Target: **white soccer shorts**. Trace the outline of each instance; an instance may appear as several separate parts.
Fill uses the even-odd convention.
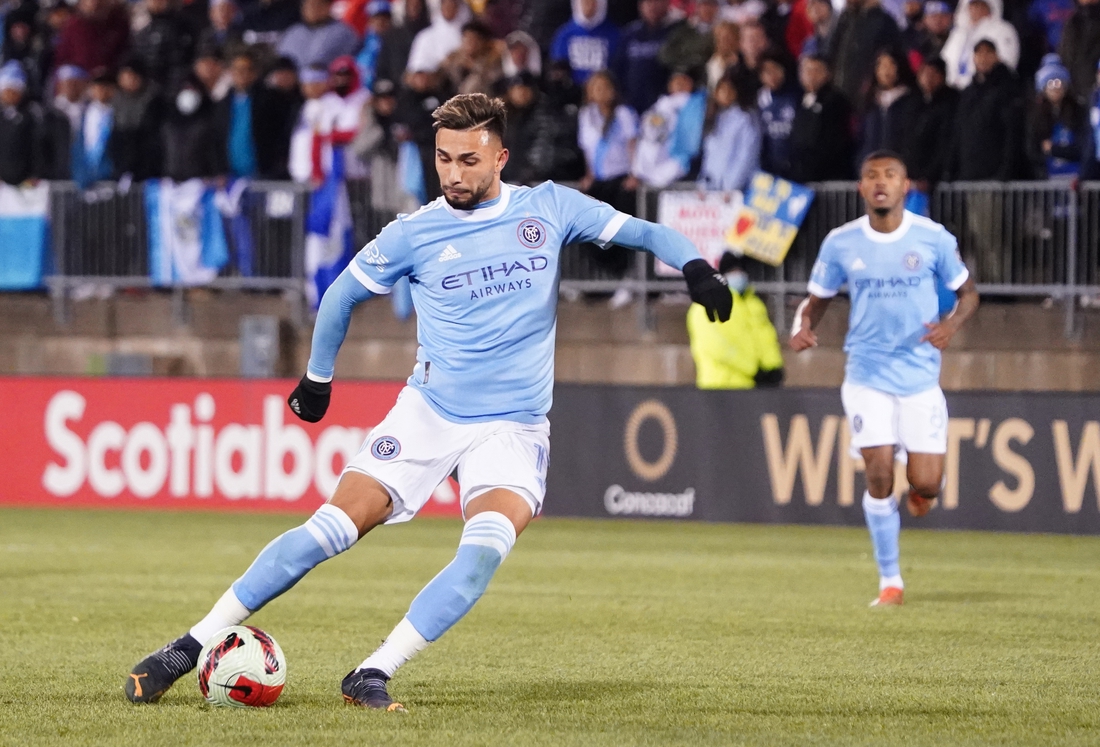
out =
[[[435,412],[416,388],[406,387],[400,393],[396,403],[381,423],[371,430],[359,452],[345,467],[345,471],[356,471],[374,478],[387,488],[394,502],[394,510],[386,523],[400,523],[412,519],[428,500],[435,489],[457,466],[463,514],[469,501],[494,488],[505,488],[517,493],[528,502],[534,515],[540,513],[545,493],[545,482],[549,456],[549,422],[533,425],[501,420],[480,423],[460,424],[448,421]]]
[[[853,457],[861,457],[860,449],[893,444],[898,460],[905,462],[907,453],[945,454],[947,449],[947,431],[948,417],[945,397],[940,387],[936,386],[914,395],[899,396],[869,387],[845,381],[841,388],[841,395],[850,430],[850,450]]]

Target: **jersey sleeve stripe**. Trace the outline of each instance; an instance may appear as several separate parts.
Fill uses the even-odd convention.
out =
[[[831,290],[813,281],[809,281],[807,285],[808,290],[811,294],[820,298],[832,298],[837,294],[838,290]]]
[[[964,284],[969,277],[969,270],[965,267],[952,281],[946,284],[946,286],[949,290],[956,291]]]
[[[630,217],[629,215],[618,211],[605,226],[599,235],[595,243],[602,248],[606,246],[614,237]]]
[[[358,265],[354,258],[349,267],[351,273],[365,288],[373,293],[381,295],[385,295],[390,293],[393,288],[382,285],[367,275]]]

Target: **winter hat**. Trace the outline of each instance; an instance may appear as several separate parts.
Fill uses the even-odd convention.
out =
[[[11,60],[0,69],[0,89],[12,89],[25,90],[26,86],[26,75],[19,61]]]
[[[941,13],[950,15],[952,12],[949,5],[942,0],[928,0],[924,3],[923,12],[925,15]]]
[[[369,17],[373,17],[380,14],[392,15],[391,3],[386,0],[373,0],[366,5],[366,12]]]
[[[1062,62],[1059,55],[1055,53],[1050,53],[1043,56],[1040,68],[1037,72],[1035,80],[1036,90],[1042,92],[1051,81],[1060,80],[1064,88],[1070,84],[1070,74],[1068,70]]]
[[[79,80],[86,80],[89,74],[81,67],[69,64],[58,68],[56,76],[58,81]]]

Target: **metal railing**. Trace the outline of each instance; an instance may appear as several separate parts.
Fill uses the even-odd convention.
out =
[[[960,250],[984,295],[1046,296],[1064,303],[1067,335],[1074,331],[1074,308],[1079,298],[1100,296],[1100,182],[1073,185],[1061,182],[970,182],[939,185],[930,200],[931,217],[946,226],[959,240]],[[51,183],[51,217],[54,273],[46,279],[61,316],[71,291],[81,286],[150,287],[147,218],[141,184],[127,190],[106,182],[83,192],[70,182]],[[210,285],[215,288],[281,290],[301,305],[303,296],[305,226],[309,195],[307,186],[286,182],[253,182],[242,200],[240,219],[225,219],[231,260]],[[816,197],[782,267],[773,268],[758,264],[752,271],[757,290],[773,296],[779,327],[785,326],[785,295],[802,295],[822,240],[830,230],[864,214],[854,182],[815,183]],[[655,275],[652,256],[645,253],[598,250],[590,246],[569,246],[562,251],[560,267],[561,287],[566,292],[612,292],[622,287],[631,290],[640,300],[640,322],[651,323],[648,301],[653,294],[684,291],[682,280]],[[369,181],[348,183],[357,245],[368,243],[395,215],[372,208]],[[642,188],[637,192],[637,216],[655,219],[659,192]],[[695,184],[675,184],[671,189],[695,189]]]

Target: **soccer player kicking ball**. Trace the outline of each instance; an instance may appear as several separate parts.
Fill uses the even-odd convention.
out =
[[[319,422],[329,406],[335,358],[347,331],[353,307],[374,295],[387,294],[400,277],[409,276],[418,317],[417,365],[392,410],[369,434],[360,452],[348,464],[332,499],[302,525],[274,539],[204,618],[182,636],[139,662],[125,681],[126,696],[133,702],[155,702],[179,678],[195,667],[202,646],[215,632],[238,623],[290,588],[316,565],[345,551],[376,526],[411,520],[441,482],[457,467],[465,525],[455,558],[413,600],[407,613],[377,650],[344,678],[341,691],[348,703],[379,709],[404,710],[388,696],[387,683],[401,664],[444,634],[472,608],[526,526],[542,507],[549,454],[548,412],[552,396],[559,254],[563,246],[584,241],[646,250],[683,271],[692,300],[706,308],[711,319],[728,320],[733,302],[724,281],[684,237],[671,229],[633,218],[578,192],[549,182],[534,188],[507,186],[499,177],[509,155],[502,142],[505,126],[504,102],[478,94],[456,96],[435,110],[436,166],[444,195],[412,214],[400,216],[367,245],[325,293],[317,317],[307,372],[287,402],[303,421]]]
[[[848,356],[841,396],[850,427],[853,455],[865,459],[867,487],[862,503],[880,574],[880,594],[871,605],[902,605],[904,588],[899,565],[900,516],[893,495],[894,459],[907,460],[908,510],[912,516],[925,516],[936,502],[942,484],[948,425],[946,402],[939,384],[941,352],[979,305],[978,293],[957,251],[957,240],[941,225],[903,209],[910,184],[903,161],[896,154],[882,151],[871,154],[862,162],[859,189],[867,207],[867,215],[833,230],[823,243],[808,286],[809,294],[797,313],[789,345],[798,352],[818,344],[813,331],[841,286],[847,283],[851,304],[845,350]],[[937,279],[958,295],[955,312],[940,320],[936,287]]]

